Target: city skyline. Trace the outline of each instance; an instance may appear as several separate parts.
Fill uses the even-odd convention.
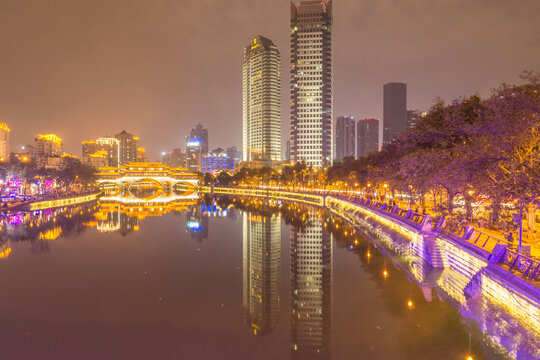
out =
[[[118,4],[91,2],[78,7],[70,6],[70,2],[35,2],[36,6],[21,6],[20,2],[4,1],[0,15],[4,28],[0,33],[7,56],[0,59],[0,74],[4,80],[0,86],[0,120],[12,128],[12,150],[28,143],[39,133],[56,133],[64,139],[66,152],[78,154],[81,141],[114,133],[123,128],[144,138],[150,158],[157,159],[162,151],[182,145],[184,136],[199,121],[214,135],[212,147],[241,144],[241,61],[240,50],[254,33],[272,38],[282,53],[289,48],[289,2],[276,0],[253,4],[225,4],[209,1],[189,5],[168,3],[155,4],[135,2],[126,9]],[[424,110],[437,95],[448,101],[457,96],[478,92],[483,95],[500,82],[515,82],[522,70],[538,67],[539,48],[530,44],[538,43],[534,19],[539,7],[533,0],[512,4],[491,1],[489,6],[464,2],[452,4],[435,4],[423,1],[397,2],[391,6],[342,0],[334,3],[335,22],[334,51],[334,117],[350,114],[360,118],[372,116],[382,118],[382,85],[388,81],[407,82],[409,107]],[[288,82],[285,76],[282,80],[282,132],[284,145],[288,137]],[[190,19],[205,13],[212,21],[199,24]],[[284,56],[281,72],[288,73],[288,58]],[[357,62],[357,51],[372,54]],[[401,22],[396,22],[401,15],[400,8],[408,16]],[[459,30],[453,25],[457,15],[460,20]],[[218,43],[214,40],[217,35],[228,40]],[[476,37],[462,42],[473,31]],[[360,13],[364,21],[355,21]],[[351,49],[350,43],[362,44]],[[62,30],[70,27],[69,35]],[[425,28],[435,29],[425,33]]]

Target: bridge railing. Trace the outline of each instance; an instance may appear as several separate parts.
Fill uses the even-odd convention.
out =
[[[540,260],[534,259],[527,255],[518,253],[518,252],[511,249],[505,247],[503,251],[504,251],[500,259],[496,263],[511,273],[521,276],[524,279],[529,281],[540,282]]]
[[[362,206],[368,208],[373,211],[391,217],[417,229],[418,230],[422,230],[427,224],[429,217],[426,215],[414,212],[411,210],[404,210],[395,205],[391,205],[371,199],[364,198],[345,194],[333,194],[332,196],[348,201],[358,206]]]

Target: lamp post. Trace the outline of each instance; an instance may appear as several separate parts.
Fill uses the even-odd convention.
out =
[[[385,202],[387,199],[387,189],[388,185],[386,183],[383,185],[385,190],[384,197]]]

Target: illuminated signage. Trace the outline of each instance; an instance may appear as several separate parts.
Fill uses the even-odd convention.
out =
[[[201,146],[202,142],[202,139],[196,138],[191,138],[193,139],[189,139],[186,144],[189,147],[196,147]]]

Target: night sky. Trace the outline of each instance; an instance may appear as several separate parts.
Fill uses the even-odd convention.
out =
[[[184,145],[184,136],[199,122],[209,128],[210,148],[241,145],[241,84],[242,52],[252,36],[260,34],[273,40],[282,53],[283,137],[288,138],[289,119],[288,80],[290,2],[283,0],[0,0],[0,122],[6,122],[12,130],[12,151],[32,141],[35,134],[54,132],[64,139],[65,151],[80,155],[80,141],[120,132],[124,129],[138,135],[151,158],[158,159],[160,152]],[[408,108],[426,109],[437,95],[448,101],[457,96],[474,94],[487,95],[490,89],[504,82],[519,83],[518,74],[527,69],[540,70],[540,0],[476,0],[334,0],[334,116],[346,115],[382,117],[382,87],[385,82],[395,81],[408,83]]]

